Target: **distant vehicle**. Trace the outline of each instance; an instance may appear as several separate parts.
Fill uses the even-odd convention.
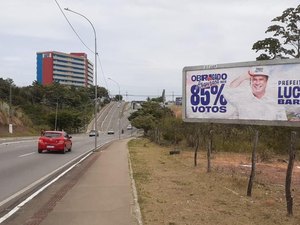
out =
[[[96,135],[99,136],[99,132],[96,130],[91,130],[89,133],[89,137],[96,136]]]
[[[127,126],[127,130],[132,130],[133,128],[131,124],[130,124]]]
[[[40,137],[38,141],[38,152],[42,154],[43,150],[51,151],[55,151],[60,152],[64,154],[67,151],[71,151],[72,149],[72,142],[71,140],[72,136],[68,135],[66,132],[62,131],[45,131],[43,135],[43,136]]]
[[[111,135],[114,134],[114,130],[108,130],[107,134]]]

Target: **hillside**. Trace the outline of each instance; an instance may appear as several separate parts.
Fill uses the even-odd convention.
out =
[[[38,131],[34,129],[31,120],[25,115],[21,109],[17,108],[13,108],[12,111],[12,116],[13,132],[11,135],[9,132],[9,124],[10,120],[9,115],[9,105],[5,102],[0,100],[0,137],[4,137],[23,136],[34,135],[38,134]]]

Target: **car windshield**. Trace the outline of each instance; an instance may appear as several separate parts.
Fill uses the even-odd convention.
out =
[[[61,135],[61,133],[47,132],[43,135],[46,137],[51,138],[60,137]]]

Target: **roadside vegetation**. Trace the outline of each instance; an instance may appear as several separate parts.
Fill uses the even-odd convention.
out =
[[[212,141],[212,152],[223,152],[252,153],[253,141],[256,129],[259,131],[259,141],[258,148],[259,160],[266,161],[270,160],[275,154],[287,154],[290,147],[290,137],[292,131],[300,131],[299,128],[268,126],[235,125],[229,124],[190,123],[183,123],[181,116],[181,106],[163,106],[162,103],[158,102],[154,99],[143,103],[142,108],[131,114],[129,119],[134,127],[144,130],[145,137],[154,142],[160,145],[167,146],[172,146],[175,148],[183,148],[188,147],[195,148],[198,146],[202,149],[207,149],[209,142]],[[299,146],[299,139],[296,145]]]
[[[86,88],[65,86],[55,83],[51,85],[43,86],[34,81],[32,85],[24,87],[17,87],[11,79],[5,79],[0,78],[0,101],[2,108],[1,107],[0,125],[1,136],[9,136],[7,129],[10,119],[14,125],[14,130],[16,134],[37,135],[41,129],[54,129],[61,130],[63,129],[69,132],[74,133],[84,130],[86,125],[90,122],[95,108],[95,95],[94,93],[95,87]],[[103,105],[109,102],[108,93],[106,89],[98,86],[98,106]]]

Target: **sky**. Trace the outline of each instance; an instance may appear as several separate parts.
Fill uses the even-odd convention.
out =
[[[96,31],[97,49],[99,57],[97,64],[97,84],[108,89],[111,95],[118,94],[119,88],[122,95],[129,100],[143,99],[160,96],[165,89],[168,101],[182,95],[182,69],[186,66],[211,65],[238,62],[254,61],[259,54],[252,50],[252,45],[257,41],[271,36],[271,33],[265,34],[266,29],[273,24],[270,20],[281,15],[284,10],[291,7],[297,7],[299,0],[214,0],[207,1],[197,0],[55,0],[1,0],[0,5],[0,76],[4,79],[11,78],[18,87],[30,86],[36,79],[36,53],[41,51],[76,52],[86,52],[90,60],[94,63],[95,36],[91,25],[82,17],[62,9],[68,8],[86,16],[92,23]],[[71,24],[82,41],[77,37],[70,25]]]

